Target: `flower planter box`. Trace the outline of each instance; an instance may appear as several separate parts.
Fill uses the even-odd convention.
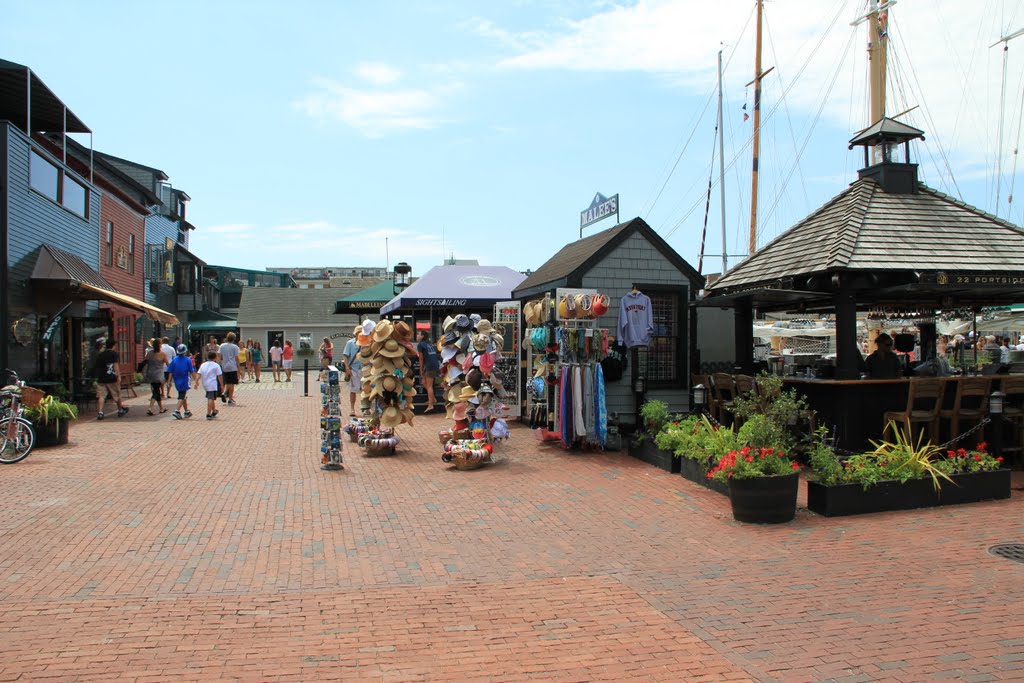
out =
[[[1011,478],[1009,468],[994,471],[951,475],[954,484],[942,479],[940,491],[936,492],[931,478],[910,480],[904,483],[896,481],[882,481],[866,490],[859,484],[846,484],[827,486],[808,480],[808,509],[824,516],[839,516],[947,505],[955,505],[990,500],[1009,499],[1011,490]]]
[[[629,450],[630,457],[631,456],[665,471],[672,473],[678,473],[680,470],[680,458],[676,458],[672,452],[662,450],[657,447],[652,440],[647,439],[639,444],[631,443]]]
[[[698,461],[688,458],[682,457],[677,459],[679,463],[679,474],[688,480],[727,496],[729,493],[728,484],[714,480],[708,480],[706,471]]]

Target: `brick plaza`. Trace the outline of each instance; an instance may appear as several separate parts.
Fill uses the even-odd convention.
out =
[[[319,470],[318,396],[302,397],[302,381],[277,384],[241,384],[238,404],[208,423],[198,400],[190,421],[146,416],[144,399],[133,399],[126,419],[81,417],[67,446],[37,451],[22,463],[0,468],[0,680],[356,680],[379,681],[453,680],[876,681],[1024,681],[1024,565],[987,554],[990,545],[1024,541],[1024,493],[1018,478],[1010,501],[827,520],[801,508],[794,523],[777,527],[746,526],[732,521],[727,498],[619,453],[569,453],[537,441],[527,428],[515,426],[498,465],[466,473],[442,464],[436,434],[445,424],[443,414],[423,416],[398,431],[404,442],[395,458],[368,458],[346,441],[344,472]]]

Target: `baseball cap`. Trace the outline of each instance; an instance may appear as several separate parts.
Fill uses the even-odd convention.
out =
[[[186,355],[188,352],[187,346],[184,344],[179,344],[176,350],[176,354],[179,355]]]

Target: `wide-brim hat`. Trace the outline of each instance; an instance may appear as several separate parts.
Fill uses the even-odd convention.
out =
[[[483,380],[483,375],[478,368],[472,368],[466,375],[466,380],[467,384],[475,389],[479,389]]]
[[[382,342],[388,340],[394,332],[394,324],[389,320],[381,320],[376,326],[373,333],[374,341]]]
[[[454,347],[446,347],[441,350],[441,362],[446,363],[449,361],[453,360],[458,352],[458,349]]]
[[[383,412],[380,418],[380,425],[393,428],[403,423],[402,413],[398,407],[394,406],[388,406]]]
[[[455,319],[455,330],[463,332],[470,331],[472,328],[472,322],[469,317],[464,314],[458,314]]]
[[[411,340],[413,335],[412,330],[406,322],[402,321],[398,321],[394,323],[394,330],[396,337],[400,340]]]
[[[470,405],[466,402],[462,402],[454,405],[452,409],[451,419],[458,420],[466,420],[467,418]]]
[[[481,352],[487,351],[490,347],[491,343],[490,337],[486,334],[477,334],[473,339],[473,347],[476,351]]]
[[[392,372],[399,368],[395,360],[385,356],[376,356],[372,363],[372,369],[375,374],[382,370]]]
[[[502,335],[498,333],[492,333],[490,336],[495,351],[501,351],[504,346],[504,339]]]
[[[440,341],[443,346],[447,346],[455,344],[458,339],[458,334],[453,331],[446,331]]]
[[[474,328],[481,319],[481,316],[478,314],[474,313],[469,315],[469,318]]]
[[[485,319],[481,319],[476,325],[476,330],[478,334],[489,334],[493,329],[493,325],[489,320]]]
[[[449,389],[446,394],[446,400],[451,403],[455,403],[459,402],[460,398],[459,397],[462,390],[466,385],[460,382]]]
[[[353,335],[359,335],[362,331],[362,324],[358,324],[354,326],[353,331],[352,330]]]
[[[454,330],[456,322],[455,318],[451,316],[447,316],[442,325],[442,331],[446,333],[450,331]]]
[[[388,339],[377,352],[381,355],[390,358],[398,358],[405,355],[406,349],[397,341],[393,339]]]
[[[372,334],[365,334],[361,333],[357,335],[356,341],[358,346],[363,347],[369,347],[373,339]]]
[[[466,401],[476,397],[478,391],[468,384],[463,386],[457,399],[457,401]]]
[[[372,350],[369,345],[361,347],[357,356],[362,362],[368,362],[372,360],[373,355]]]
[[[384,391],[394,392],[398,390],[400,383],[400,381],[392,375],[385,375],[380,379],[378,383]]]

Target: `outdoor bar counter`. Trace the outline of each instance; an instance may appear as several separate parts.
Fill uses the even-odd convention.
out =
[[[857,379],[843,380],[791,377],[784,380],[785,386],[794,388],[806,397],[809,405],[817,414],[817,423],[835,429],[836,445],[840,448],[853,451],[860,451],[870,447],[870,440],[881,438],[883,414],[888,411],[905,409],[909,387],[909,379]]]

